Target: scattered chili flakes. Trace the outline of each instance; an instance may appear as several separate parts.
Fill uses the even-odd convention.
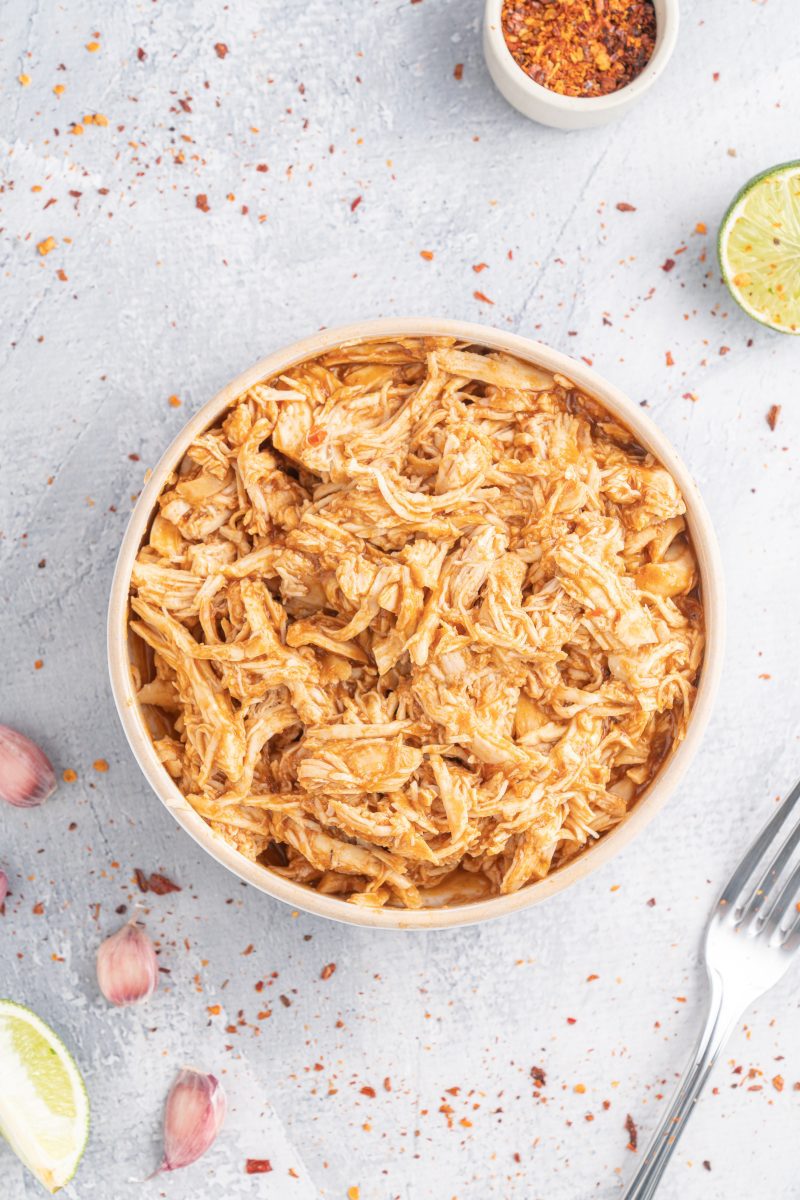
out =
[[[169,405],[176,408],[181,406],[182,402],[177,395],[171,395],[168,399]]]
[[[374,1088],[368,1085],[361,1086],[360,1093],[370,1098],[376,1098],[376,1092]]]
[[[480,262],[472,266],[472,270],[477,274],[487,269],[489,264],[485,262]]]
[[[54,94],[58,97],[64,94],[66,89],[64,84],[57,84],[52,89]]]
[[[181,887],[165,876],[157,873],[150,874],[148,882],[150,890],[157,895],[162,895],[182,891]]]
[[[455,79],[458,81],[461,81],[463,77],[464,67],[464,63],[457,63],[454,68],[453,74]]]
[[[323,966],[320,976],[322,980],[327,980],[333,975],[336,970],[336,963],[330,963]]]
[[[219,1004],[215,1004],[207,1007],[207,1011],[210,1015],[215,1016],[221,1014],[221,1007]]]
[[[42,669],[44,665],[44,660],[38,659],[34,661],[34,669],[38,671]]]
[[[207,213],[210,211],[207,194],[200,193],[196,195],[195,203],[197,208],[202,212]]]
[[[707,225],[703,222],[698,222],[695,227],[695,234],[705,235],[707,232]]]
[[[782,406],[777,404],[773,404],[768,411],[766,416],[766,420],[770,430],[774,431],[776,427]]]
[[[26,87],[30,85],[31,81],[31,77],[25,73],[21,73],[18,77],[18,81],[21,86]]]
[[[667,258],[660,268],[666,273],[670,272],[675,266],[675,260],[671,258]]]
[[[627,1113],[625,1121],[624,1127],[628,1134],[629,1138],[626,1148],[633,1152],[637,1152],[638,1142],[638,1130],[635,1122],[631,1115]]]
[[[63,269],[59,268],[56,272],[56,276],[60,281],[64,282],[68,281],[68,277]]]
[[[94,761],[93,766],[94,770],[100,773],[106,773],[109,769],[109,763],[104,759],[98,759]]]
[[[247,1158],[245,1166],[245,1172],[250,1175],[265,1173],[270,1173],[273,1169],[270,1160],[266,1159],[255,1159]],[[224,55],[219,56],[224,58]]]
[[[32,912],[36,915],[43,915],[44,911],[44,905],[41,901],[37,902],[33,905]]]
[[[76,772],[73,769],[69,768],[62,771],[62,777],[63,781],[68,783],[72,783],[76,781],[78,777]]]
[[[229,51],[228,46],[222,42],[218,42],[214,44],[215,51],[219,59],[225,59]]]
[[[426,261],[433,261],[434,257],[434,252],[427,250],[423,250],[418,253],[420,253],[420,257]]]
[[[771,1081],[773,1086],[776,1091],[781,1092],[784,1090],[784,1079],[779,1073],[773,1077]]]
[[[87,43],[85,48],[91,53],[97,52],[100,48],[100,44],[96,41],[92,41]]]
[[[674,359],[671,351],[666,351],[665,358],[666,366],[670,367],[674,366]]]
[[[284,994],[280,994],[279,999],[282,1005],[287,1008],[292,1006],[292,1002],[290,998]]]
[[[577,1019],[573,1017],[567,1017],[566,1020],[567,1024],[573,1025],[577,1023]]]
[[[473,293],[473,297],[480,302],[490,305],[494,306],[494,301],[490,299],[490,298],[481,291],[475,290]]]
[[[633,205],[627,202],[616,202],[616,209],[621,212],[633,212],[637,211],[636,206]]]
[[[597,96],[609,94],[630,83],[644,69],[654,50],[656,33],[655,9],[650,0],[607,0],[590,4],[583,0],[505,0],[502,9],[502,29],[510,52],[521,69],[538,84],[560,94],[576,96]]]
[[[362,202],[363,198],[360,194],[351,202],[350,207],[351,212],[354,212],[359,206]]]
[[[55,238],[51,236],[49,236],[37,244],[37,248],[38,252],[41,256],[45,256],[57,247],[57,242]]]
[[[134,871],[135,880],[140,892],[145,893],[149,892],[149,886],[147,877],[143,871],[139,868],[135,868]]]
[[[139,47],[137,50],[137,57],[138,61],[142,62],[146,60],[147,56],[146,52],[143,48]]]
[[[586,1090],[586,1086],[582,1083],[579,1083],[574,1085],[573,1091],[578,1094],[585,1094]]]
[[[386,1092],[392,1092],[392,1087],[391,1078],[388,1076],[383,1079],[383,1087]]]
[[[702,1165],[705,1170],[711,1172],[711,1164],[709,1160],[703,1160]]]

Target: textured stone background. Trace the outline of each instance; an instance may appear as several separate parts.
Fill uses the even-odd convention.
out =
[[[617,1196],[635,1164],[622,1124],[630,1112],[647,1138],[698,1029],[706,992],[697,944],[711,900],[744,846],[798,770],[798,342],[759,328],[731,305],[713,262],[715,229],[731,195],[753,172],[797,155],[800,32],[794,0],[685,2],[678,52],[658,88],[619,125],[569,136],[526,122],[495,93],[480,57],[478,0],[245,0],[77,4],[76,0],[6,0],[2,4],[2,277],[1,718],[40,739],[59,768],[78,772],[43,809],[3,811],[0,858],[13,887],[0,927],[0,991],[32,1005],[59,1028],[83,1065],[94,1104],[95,1135],[74,1187],[79,1197],[343,1198],[356,1185],[363,1200],[569,1200]],[[252,360],[317,328],[365,316],[418,313],[477,319],[533,335],[587,360],[650,408],[697,476],[716,522],[727,570],[731,637],[715,720],[688,778],[662,816],[615,862],[543,907],[483,928],[415,936],[361,932],[299,915],[242,886],[194,846],[145,787],[118,726],[106,677],[103,622],[114,557],[143,474],[191,412]],[[717,1070],[662,1187],[665,1200],[796,1195],[800,1026],[796,973],[748,1014]],[[94,948],[136,898],[132,868],[164,869],[184,890],[145,904],[167,970],[160,993],[143,1011],[108,1011],[94,985]],[[204,1161],[182,1174],[139,1184],[156,1163],[162,1095],[175,1067],[186,1060],[222,1073],[237,1107],[228,1130]],[[0,1194],[13,1200],[41,1193],[0,1147]],[[272,1158],[273,1174],[246,1178],[245,1156]],[[531,1066],[548,1073],[542,1098],[533,1097]],[[764,419],[772,402],[783,407],[774,433]],[[109,125],[70,126],[99,111]],[[44,258],[35,246],[52,235],[58,246]]]

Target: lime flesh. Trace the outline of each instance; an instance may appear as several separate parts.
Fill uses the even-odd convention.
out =
[[[718,250],[723,277],[735,300],[752,317],[773,329],[800,335],[800,162],[792,162],[771,168],[749,181],[736,196],[723,218],[718,239]]]
[[[51,1194],[59,1190],[75,1173],[87,1141],[89,1124],[89,1103],[84,1083],[74,1060],[53,1030],[32,1011],[9,1000],[0,1001],[0,1131],[16,1154]]]

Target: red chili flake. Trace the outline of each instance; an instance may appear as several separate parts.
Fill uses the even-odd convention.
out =
[[[636,207],[629,203],[625,202],[617,202],[616,209],[621,212],[632,212],[637,211]]]
[[[191,98],[179,98],[178,103],[182,110],[187,113],[192,113],[191,105],[190,102]]]
[[[259,980],[255,985],[255,990],[259,993],[263,991],[264,987],[264,980]]]
[[[323,967],[320,976],[322,980],[327,980],[333,975],[336,970],[336,963],[329,963]]]
[[[389,1076],[386,1076],[383,1081],[383,1087],[386,1092],[392,1092],[392,1085],[391,1080]]]
[[[206,194],[197,194],[195,202],[198,209],[205,213],[210,211],[208,202],[208,198]]]
[[[720,76],[720,72],[713,72],[712,77],[715,82],[719,81]]]
[[[421,250],[420,253],[420,257],[427,261],[432,261],[434,258],[434,252],[427,250]]]
[[[139,47],[137,50],[137,59],[141,62],[145,61],[147,55],[143,48]]]
[[[587,982],[591,982],[597,980],[599,977],[599,975],[593,973],[588,976],[587,977]]]
[[[772,1078],[772,1084],[775,1090],[779,1092],[782,1092],[784,1088],[784,1081],[783,1077],[779,1073]]]
[[[251,1175],[255,1174],[268,1173],[273,1170],[270,1160],[264,1159],[253,1159],[247,1158],[245,1168],[246,1173]]]
[[[573,1025],[577,1023],[577,1019],[573,1017],[567,1017],[566,1020],[568,1024]]]
[[[360,1093],[371,1098],[376,1098],[376,1092],[374,1088],[370,1086],[366,1085],[360,1089]]]
[[[355,211],[357,207],[361,204],[363,198],[360,194],[351,202],[350,207],[351,212]]]
[[[768,411],[766,418],[766,420],[770,430],[774,431],[776,427],[781,410],[781,405],[773,404]]]
[[[292,1006],[292,1001],[286,995],[282,994],[279,997],[279,998],[282,1005],[287,1008]]]
[[[656,905],[656,900],[654,897],[647,900],[647,906],[651,907],[655,907]]]
[[[484,262],[482,262],[473,265],[472,268],[475,273],[480,273],[484,270],[487,269],[489,264]]]
[[[269,171],[269,167],[267,163],[259,163],[256,167],[257,172],[262,173],[266,173]]]
[[[661,269],[666,273],[670,272],[674,268],[675,264],[675,260],[671,258],[667,258],[663,264],[662,263]]]
[[[215,52],[220,59],[224,59],[229,52],[228,47],[224,42],[218,42],[214,44]]]
[[[644,69],[654,50],[656,35],[655,10],[650,0],[598,0],[592,5],[582,0],[561,0],[545,3],[540,0],[504,0],[502,7],[502,29],[508,49],[521,69],[536,82],[557,93],[574,96],[597,96],[611,93],[631,82]]]
[[[730,347],[724,346],[720,347],[719,353],[722,357],[730,352]]]
[[[666,366],[670,367],[674,366],[674,359],[671,351],[667,351],[665,356]]]
[[[537,1066],[533,1066],[530,1071],[531,1077],[536,1088],[544,1088],[546,1085],[546,1074],[543,1068]]]
[[[34,905],[32,910],[35,915],[42,915],[44,912],[44,906],[43,902],[36,902]]]
[[[453,74],[455,79],[458,81],[462,80],[463,77],[464,65],[463,63],[457,63],[454,68]]]
[[[182,891],[181,887],[164,875],[154,873],[149,876],[149,886],[151,891],[158,895],[162,895]]]
[[[709,1160],[703,1160],[702,1165],[705,1170],[710,1171],[711,1171],[711,1164]]]
[[[626,1148],[633,1152],[637,1152],[638,1140],[638,1132],[636,1124],[631,1114],[627,1114],[625,1120],[624,1127],[630,1137]]]
[[[136,882],[140,892],[145,893],[149,891],[149,887],[147,877],[143,871],[137,867],[134,871]]]
[[[480,302],[488,304],[494,306],[494,301],[492,300],[481,291],[476,290],[473,293],[474,298]]]
[[[248,956],[253,953],[254,949],[253,943],[248,945],[243,952],[242,951],[243,956]]]

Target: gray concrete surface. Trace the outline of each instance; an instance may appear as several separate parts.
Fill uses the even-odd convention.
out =
[[[757,327],[728,300],[713,259],[717,224],[732,194],[755,171],[797,155],[800,32],[793,0],[684,3],[680,43],[667,76],[627,119],[602,131],[565,135],[527,123],[495,93],[481,59],[479,0],[250,0],[76,4],[76,0],[4,0],[0,5],[2,492],[0,498],[1,718],[38,738],[59,768],[78,772],[43,809],[0,813],[0,859],[13,888],[0,924],[0,991],[33,1006],[62,1032],[84,1068],[95,1112],[94,1136],[73,1188],[85,1200],[160,1196],[343,1200],[357,1186],[362,1200],[611,1200],[635,1166],[623,1123],[630,1112],[646,1139],[696,1034],[705,994],[697,940],[717,887],[800,763],[798,584],[798,342]],[[321,327],[365,316],[416,313],[478,319],[540,338],[593,364],[649,408],[697,476],[716,522],[729,582],[730,640],[720,701],[702,750],[678,795],[635,845],[593,877],[538,909],[487,927],[421,936],[379,936],[301,916],[242,886],[189,842],[143,783],[114,715],[105,669],[104,614],[115,554],[143,475],[189,414],[231,377],[268,351]],[[668,1200],[796,1196],[800,1036],[797,972],[750,1012],[716,1072],[659,1194]],[[94,948],[136,898],[133,868],[166,871],[183,891],[145,900],[145,921],[161,945],[162,989],[146,1009],[110,1012],[97,996]],[[194,1168],[142,1184],[157,1161],[161,1103],[173,1070],[185,1060],[222,1074],[237,1109],[215,1148]],[[41,1193],[0,1146],[0,1196],[14,1200]],[[246,1177],[245,1157],[271,1158],[273,1173]],[[548,1083],[536,1099],[530,1067],[543,1067]],[[774,432],[764,420],[771,403],[782,405]],[[50,236],[58,245],[44,257],[35,247]]]

